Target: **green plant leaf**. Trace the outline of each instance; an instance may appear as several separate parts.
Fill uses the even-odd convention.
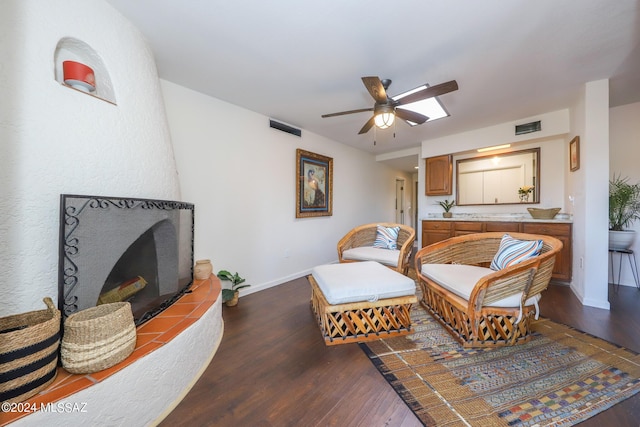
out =
[[[225,270],[220,270],[217,275],[218,278],[222,280],[226,280],[231,281],[233,276],[229,271]]]
[[[640,183],[632,184],[628,183],[628,177],[623,178],[619,175],[615,175],[609,182],[609,226],[611,230],[620,231],[631,226],[636,220],[640,219]]]
[[[454,200],[448,201],[450,200],[446,199],[443,201],[438,201],[437,204],[441,206],[444,210],[445,212],[449,212],[450,209],[455,205],[455,201]]]
[[[222,289],[222,301],[225,302],[230,300],[234,298],[235,292],[234,290],[228,289]]]
[[[222,280],[231,282],[231,289],[228,291],[232,291],[251,286],[247,284],[239,286],[247,280],[243,278],[237,273],[232,274],[226,270],[220,270],[217,275],[218,278]],[[224,294],[224,288],[223,291]],[[223,298],[224,301],[224,295]]]

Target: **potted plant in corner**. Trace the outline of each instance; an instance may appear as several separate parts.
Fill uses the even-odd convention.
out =
[[[246,281],[238,273],[232,274],[226,270],[222,270],[218,272],[217,276],[220,280],[227,281],[231,282],[231,288],[222,288],[222,301],[229,307],[237,305],[239,296],[239,290],[251,286],[248,284],[242,284]]]
[[[628,183],[628,177],[623,178],[619,176],[615,176],[609,182],[609,249],[627,249],[632,245],[635,238],[635,230],[628,229],[636,220],[640,219],[640,183],[632,184]]]
[[[445,201],[438,201],[437,204],[441,206],[444,210],[443,214],[442,214],[444,218],[450,218],[452,217],[452,213],[450,212],[451,208],[455,205],[455,201],[450,201],[447,199],[443,200]]]

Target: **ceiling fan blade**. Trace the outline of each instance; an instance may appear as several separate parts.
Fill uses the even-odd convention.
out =
[[[351,110],[339,112],[329,114],[325,114],[320,117],[325,118],[331,117],[344,115],[356,113],[371,111],[373,111],[373,108],[365,108],[361,109]]]
[[[457,81],[453,80],[448,82],[429,87],[406,96],[396,101],[396,105],[405,105],[433,97],[442,95],[459,89],[458,88]]]
[[[421,114],[413,111],[400,108],[397,108],[395,111],[397,117],[404,120],[419,124],[423,124],[425,122],[430,118]]]
[[[373,127],[374,123],[375,116],[372,116],[365,124],[361,129],[359,132],[359,134],[364,134],[366,133]]]
[[[370,76],[368,77],[362,77],[363,82],[368,91],[377,103],[387,103],[387,95],[383,85],[379,77],[375,76]]]

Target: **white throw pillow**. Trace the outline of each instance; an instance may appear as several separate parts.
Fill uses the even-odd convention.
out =
[[[505,234],[502,238],[499,248],[491,263],[490,268],[497,271],[522,262],[540,255],[543,245],[543,240],[533,240],[529,241],[525,240],[519,240],[512,237],[508,234]]]
[[[386,227],[377,225],[377,231],[376,238],[374,242],[373,247],[378,248],[389,249],[393,250],[397,249],[397,240],[400,228],[401,227]]]

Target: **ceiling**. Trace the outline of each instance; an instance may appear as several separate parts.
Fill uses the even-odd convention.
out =
[[[540,0],[428,2],[423,0],[403,0],[392,3],[378,0],[356,1],[332,0],[309,2],[294,0],[263,1],[255,0],[193,0],[185,3],[172,0],[107,0],[142,32],[153,51],[161,78],[319,135],[379,155],[418,146],[422,141],[532,116],[573,106],[586,82],[610,78],[610,107],[640,101],[640,0]],[[392,96],[426,83],[433,85],[456,79],[460,88],[439,98],[451,116],[411,128],[403,122],[385,131],[373,129],[363,136],[357,133],[372,114],[367,112],[322,119],[321,114],[372,107],[374,102],[361,81],[361,76],[377,76],[393,80],[388,92]],[[415,154],[410,163],[418,164]]]

